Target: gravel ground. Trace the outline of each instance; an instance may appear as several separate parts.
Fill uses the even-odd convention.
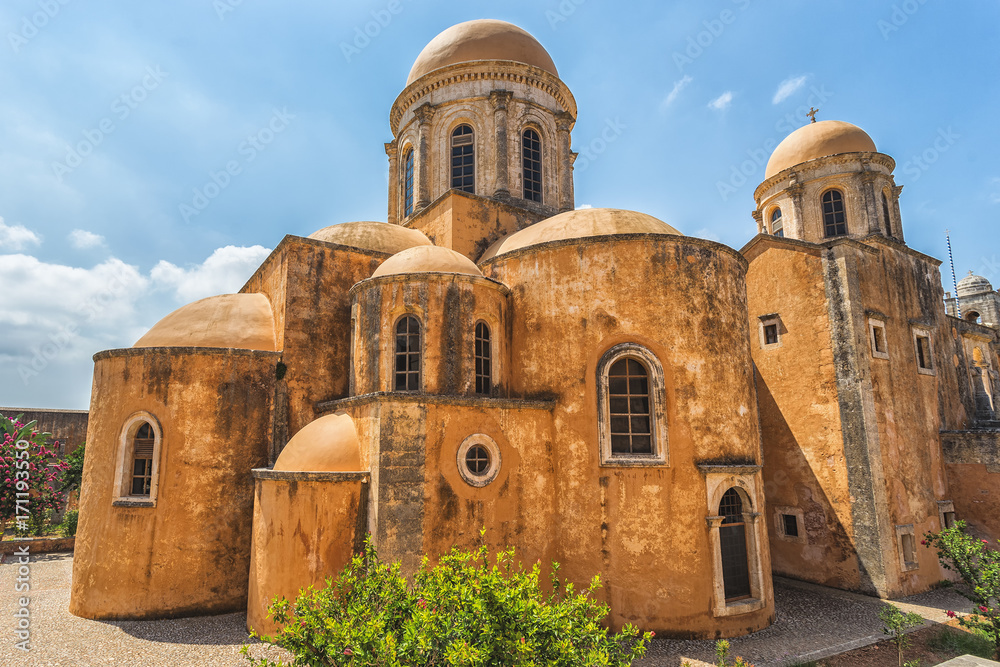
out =
[[[0,666],[32,667],[41,666],[88,667],[94,665],[125,665],[131,667],[227,666],[247,665],[238,652],[247,637],[244,614],[152,621],[103,622],[77,618],[68,612],[72,563],[72,553],[33,556],[30,568],[31,651],[23,652],[15,648],[14,613],[20,594],[13,593],[18,566],[8,557],[0,567]],[[733,652],[763,667],[784,666],[805,659],[814,660],[882,640],[877,613],[881,603],[877,599],[782,579],[774,580],[778,619],[771,627],[748,637],[731,640]],[[696,666],[712,659],[714,643],[705,641],[653,640],[647,656],[637,667],[679,667],[686,659]],[[917,611],[932,623],[945,619],[945,610],[968,611],[968,602],[950,590],[937,590],[897,602],[906,611]],[[255,656],[281,657],[279,650],[256,643],[253,650]]]

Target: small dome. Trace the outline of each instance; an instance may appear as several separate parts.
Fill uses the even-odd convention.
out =
[[[480,262],[526,247],[561,240],[624,234],[653,234],[682,235],[678,230],[654,217],[646,214],[627,210],[592,208],[565,212],[537,223],[499,240],[489,247],[480,259]]]
[[[296,433],[286,445],[275,462],[272,470],[279,471],[312,472],[351,472],[360,471],[360,445],[353,419],[347,413],[339,412],[312,421]]]
[[[482,60],[499,60],[520,62],[537,67],[558,76],[556,68],[549,54],[531,34],[515,25],[501,20],[483,19],[457,24],[443,31],[428,43],[418,56],[408,76],[407,86],[429,72],[457,63]]]
[[[342,223],[325,227],[308,236],[312,239],[367,250],[393,254],[415,246],[431,245],[430,240],[420,231],[384,222],[359,221]]]
[[[765,170],[765,180],[787,169],[811,160],[839,154],[857,152],[877,152],[876,146],[868,134],[853,124],[841,121],[828,120],[808,124],[790,134],[776,148],[772,154]]]
[[[483,276],[477,266],[468,258],[450,249],[438,246],[418,246],[400,252],[385,260],[375,271],[372,277],[377,277],[402,274],[427,273],[453,273],[477,276]]]
[[[133,347],[190,347],[231,348],[270,351],[276,351],[273,316],[269,300],[262,294],[230,294],[205,298],[179,308],[163,318],[135,343]]]
[[[967,297],[984,293],[992,292],[993,288],[990,282],[984,277],[975,275],[970,271],[968,276],[967,276],[957,283],[957,292],[959,297]]]

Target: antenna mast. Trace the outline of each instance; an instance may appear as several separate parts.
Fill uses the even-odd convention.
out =
[[[953,287],[955,296],[956,310],[956,314],[959,319],[961,319],[961,307],[957,287],[957,279],[955,271],[952,248],[950,237],[950,230],[946,230],[946,235],[949,261],[953,280]]]

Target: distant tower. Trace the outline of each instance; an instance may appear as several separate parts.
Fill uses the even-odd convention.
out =
[[[758,224],[758,232],[818,243],[838,237],[861,238],[874,233],[902,242],[904,238],[898,204],[898,196],[902,188],[895,185],[892,173],[896,163],[890,156],[877,152],[874,142],[861,128],[847,122],[828,120],[810,123],[795,131],[778,145],[767,164],[764,181],[755,192],[756,208],[754,216]]]
[[[477,20],[459,24],[440,33],[421,51],[409,74],[406,86],[392,105],[389,120],[394,139],[385,145],[390,167],[388,222],[402,225],[452,188],[528,210],[537,219],[574,209],[574,202],[570,132],[577,116],[576,102],[567,86],[560,79],[552,59],[535,38],[517,26],[499,20]]]

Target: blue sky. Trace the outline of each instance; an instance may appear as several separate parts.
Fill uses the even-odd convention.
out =
[[[379,0],[347,3],[210,0],[128,4],[69,0],[8,0],[0,9],[0,287],[5,305],[0,310],[0,406],[87,408],[95,351],[129,346],[163,315],[195,298],[237,290],[284,234],[304,235],[337,221],[385,220],[387,165],[382,143],[389,140],[388,111],[420,49],[439,32],[457,22],[478,18],[506,19],[530,31],[548,50],[580,106],[572,147],[583,154],[576,177],[577,205],[639,209],[690,233],[740,248],[756,232],[750,213],[770,148],[801,123],[810,103],[820,108],[818,118],[851,121],[867,130],[880,150],[896,158],[905,233],[911,248],[945,259],[944,229],[951,227],[959,276],[971,269],[1000,284],[996,217],[1000,209],[1000,130],[997,119],[1000,5],[996,0],[883,2],[723,0],[712,2],[573,0],[444,2],[428,0]]]

